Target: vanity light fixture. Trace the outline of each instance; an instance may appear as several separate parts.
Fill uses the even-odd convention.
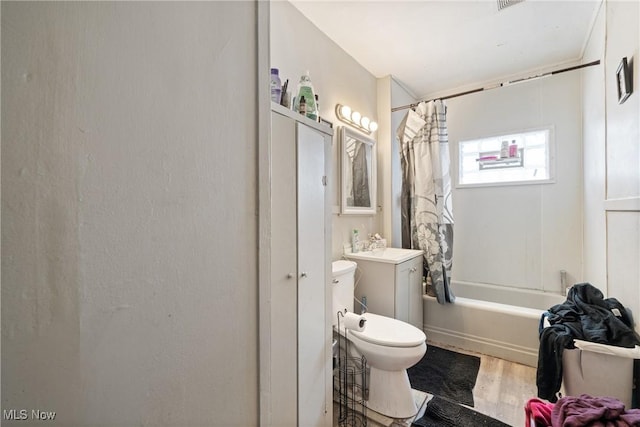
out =
[[[365,116],[364,117],[357,111],[353,111],[348,105],[336,104],[336,115],[338,119],[352,126],[368,135],[372,132],[376,132],[378,125],[376,122]]]

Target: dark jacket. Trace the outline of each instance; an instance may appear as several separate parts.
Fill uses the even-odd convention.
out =
[[[631,348],[640,344],[640,338],[633,328],[633,323],[631,317],[624,306],[615,298],[604,299],[601,291],[589,283],[575,284],[570,289],[565,302],[551,307],[545,315],[552,326],[542,329],[540,336],[540,345],[538,358],[537,377],[538,397],[555,402],[562,382],[562,353],[565,348],[575,348],[572,340],[577,339],[604,344]]]

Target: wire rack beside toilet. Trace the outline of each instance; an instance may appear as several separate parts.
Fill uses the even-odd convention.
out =
[[[339,405],[338,422],[339,427],[345,426],[362,427],[367,426],[366,405],[366,401],[368,393],[367,377],[366,376],[367,364],[365,356],[355,357],[349,356],[349,341],[346,336],[349,331],[345,329],[344,334],[338,333],[338,344],[337,375],[334,375],[334,389],[338,391],[338,401]],[[340,326],[341,322],[342,312],[338,312],[338,331],[342,331]]]

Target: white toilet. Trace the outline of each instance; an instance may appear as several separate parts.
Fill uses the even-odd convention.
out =
[[[426,337],[423,331],[405,322],[371,313],[365,313],[366,323],[363,331],[346,330],[346,336],[358,353],[364,355],[370,368],[369,393],[367,407],[379,413],[394,418],[408,418],[417,414],[418,409],[415,403],[406,369],[417,363],[426,353]],[[357,264],[352,261],[341,260],[332,262],[333,288],[333,327],[337,331],[337,311],[353,312],[354,304],[354,277]]]

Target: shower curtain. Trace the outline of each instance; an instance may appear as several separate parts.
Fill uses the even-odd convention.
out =
[[[420,103],[415,109],[408,112],[397,130],[397,137],[400,143],[402,175],[402,195],[401,199],[402,219],[402,247],[407,248],[424,250],[424,263],[434,291],[439,303],[453,302],[455,298],[450,288],[453,242],[453,220],[451,198],[451,186],[448,138],[446,123],[446,106],[441,100]]]

